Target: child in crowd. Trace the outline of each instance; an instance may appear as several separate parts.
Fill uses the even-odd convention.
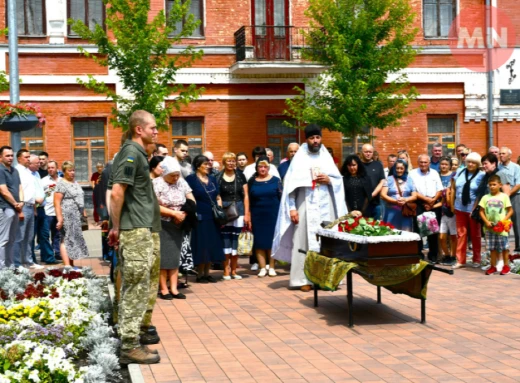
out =
[[[440,233],[439,237],[441,248],[443,255],[442,264],[451,266],[456,263],[456,255],[457,239],[456,220],[450,204],[451,198],[451,182],[453,178],[452,165],[452,159],[449,157],[441,157],[440,162],[440,176],[443,187],[441,204],[442,208],[442,216],[440,226]],[[448,237],[450,240],[450,246],[448,250]]]
[[[503,257],[504,265],[500,275],[507,275],[510,271],[508,253],[508,232],[511,225],[507,223],[505,225],[503,221],[507,221],[512,217],[513,211],[509,197],[504,193],[500,191],[502,184],[499,176],[495,175],[489,177],[488,184],[490,193],[481,198],[479,205],[481,207],[480,216],[485,225],[487,243],[491,256],[491,268],[486,271],[486,275],[497,273],[496,262],[499,255]]]

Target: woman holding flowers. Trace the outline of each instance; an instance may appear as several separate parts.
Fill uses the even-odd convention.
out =
[[[385,204],[384,221],[393,225],[400,230],[413,231],[413,218],[403,216],[402,212],[403,206],[407,203],[416,201],[417,197],[417,193],[411,177],[408,177],[408,163],[402,159],[398,159],[390,171],[388,179],[384,182],[383,187],[381,192],[381,196]]]
[[[57,220],[56,228],[61,232],[60,254],[66,266],[74,266],[74,260],[88,257],[88,250],[82,232],[82,227],[81,216],[87,217],[86,213],[84,209],[84,194],[82,188],[75,180],[75,166],[73,162],[69,161],[65,161],[62,166],[62,170],[64,175],[58,182],[55,190],[54,199],[54,204]]]

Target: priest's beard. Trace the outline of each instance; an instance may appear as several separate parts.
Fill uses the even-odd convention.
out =
[[[309,148],[309,152],[314,154],[319,152],[321,148],[322,143],[321,145],[321,143],[315,146],[311,146],[307,147]]]

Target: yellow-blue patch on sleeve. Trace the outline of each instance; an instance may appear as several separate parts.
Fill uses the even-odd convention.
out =
[[[127,162],[129,162],[133,163],[134,161],[134,157],[128,157],[127,160]]]

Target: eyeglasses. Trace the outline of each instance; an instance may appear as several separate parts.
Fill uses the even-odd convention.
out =
[[[461,153],[461,157],[465,157],[469,154],[466,153]]]

